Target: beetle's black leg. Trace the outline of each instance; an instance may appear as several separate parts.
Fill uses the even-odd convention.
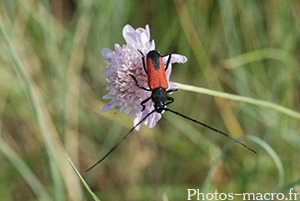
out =
[[[167,100],[170,101],[165,104],[166,105],[170,104],[174,102],[174,98],[170,97],[167,97]]]
[[[145,106],[144,104],[147,102],[152,98],[150,97],[146,99],[141,102],[141,106],[143,107],[142,110],[143,112],[145,108]]]
[[[169,56],[167,62],[165,69],[165,72],[167,70],[171,59],[171,54],[168,54],[161,57]]]
[[[151,90],[146,88],[139,84],[138,83],[138,82],[135,77],[131,74],[130,75],[134,80],[137,86],[138,87],[142,89],[147,91],[151,91]]]
[[[169,93],[179,90],[176,88],[172,89],[170,89],[165,92]]]
[[[148,74],[145,63],[145,57],[143,53],[139,50],[138,50],[141,54],[142,55],[142,59],[143,67],[146,73],[147,74]]]

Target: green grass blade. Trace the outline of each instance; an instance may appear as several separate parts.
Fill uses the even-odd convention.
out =
[[[259,145],[266,150],[266,151],[271,157],[275,163],[277,167],[278,175],[278,180],[277,185],[274,191],[275,192],[282,188],[284,181],[284,171],[283,166],[279,157],[271,146],[261,139],[257,137],[249,135],[247,135],[240,139],[245,139],[251,141],[252,141]],[[202,192],[206,193],[212,181],[214,173],[218,164],[219,164],[225,155],[228,150],[236,143],[234,142],[230,142],[223,148],[221,152],[215,159],[210,167],[209,171],[203,184],[202,191]]]
[[[77,170],[75,166],[71,160],[66,153],[65,156],[67,159],[69,163],[75,172],[78,176],[85,187],[89,193],[93,198],[96,201],[100,201],[100,200],[92,191],[81,175],[78,170]]]
[[[257,137],[249,135],[245,136],[246,137],[244,138],[254,142],[259,145],[266,150],[267,153],[271,156],[277,167],[278,175],[278,180],[277,185],[274,191],[277,191],[282,188],[284,181],[284,169],[281,161],[279,157],[276,153],[274,149],[267,143],[263,140]]]
[[[205,193],[207,192],[210,185],[213,179],[213,178],[217,165],[220,163],[227,152],[235,143],[235,142],[231,141],[233,142],[228,143],[222,150],[220,154],[216,157],[211,165],[209,170],[203,183],[203,185],[201,191],[201,192]]]
[[[267,49],[262,49],[249,52],[224,60],[222,62],[225,66],[225,68],[231,69],[243,66],[250,63],[268,59],[272,59],[280,61],[288,65],[289,61],[293,61],[293,59],[287,51],[282,49],[270,48],[265,48]]]
[[[39,200],[47,201],[51,201],[52,200],[48,193],[42,184],[36,176],[22,159],[4,140],[0,137],[0,150],[15,167],[26,181]]]
[[[64,200],[63,185],[58,169],[54,154],[55,150],[53,143],[51,139],[51,135],[48,123],[46,118],[44,112],[43,112],[45,108],[42,107],[42,101],[38,92],[37,88],[34,86],[21,63],[21,62],[14,48],[2,22],[2,20],[0,17],[0,32],[3,37],[9,53],[11,57],[17,72],[19,73],[20,77],[25,89],[27,97],[28,97],[37,120],[41,130],[49,160],[50,168],[51,175],[54,183],[55,192],[55,196],[57,200]]]

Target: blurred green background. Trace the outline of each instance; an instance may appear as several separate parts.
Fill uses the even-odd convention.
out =
[[[187,200],[187,189],[196,189],[208,193],[248,193],[288,192],[291,187],[300,194],[300,159],[299,106],[300,86],[299,65],[300,1],[275,0],[271,1],[176,0],[172,1],[160,0],[147,1],[115,0],[106,1],[102,0],[2,0],[0,6],[1,35],[0,40],[1,59],[0,76],[0,165],[0,195],[2,200],[92,200],[65,158],[66,152],[94,192],[102,201]],[[202,87],[271,102],[291,109],[299,116],[293,117],[268,108],[182,90],[171,95],[176,99],[171,108],[223,131],[239,139],[259,153],[255,155],[241,146],[222,136],[170,113],[165,113],[155,128],[141,127],[140,131],[134,131],[130,137],[102,163],[87,173],[83,172],[105,154],[133,125],[133,119],[121,113],[114,115],[115,110],[101,114],[101,108],[109,102],[101,98],[108,92],[102,87],[107,83],[102,73],[107,63],[101,56],[101,49],[105,47],[113,49],[115,43],[125,44],[121,31],[126,23],[136,28],[150,25],[151,39],[155,39],[156,47],[162,54],[179,53],[189,58],[187,63],[174,65],[171,81]]]

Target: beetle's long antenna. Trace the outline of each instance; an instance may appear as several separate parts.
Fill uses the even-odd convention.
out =
[[[123,137],[108,153],[101,159],[85,171],[86,172],[90,171],[93,168],[100,163],[109,155],[125,140],[132,132],[135,128],[146,120],[146,118],[148,118],[151,114],[155,112],[155,110],[153,110],[149,113],[139,122]]]
[[[165,111],[169,111],[184,118],[194,122],[210,129],[227,137],[233,140],[246,148],[254,153],[258,153],[257,152],[241,142],[229,135],[223,132],[218,130],[203,123],[189,117],[175,111],[168,108],[164,108]]]

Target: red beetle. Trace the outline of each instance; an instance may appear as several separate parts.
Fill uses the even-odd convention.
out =
[[[134,80],[139,88],[149,91],[152,91],[152,95],[148,98],[142,101],[141,104],[143,108],[142,111],[146,108],[144,104],[151,99],[154,103],[154,111],[160,113],[164,110],[166,105],[171,103],[175,101],[172,97],[168,97],[168,93],[178,90],[176,89],[172,89],[166,90],[168,87],[168,83],[166,77],[165,72],[168,68],[171,58],[171,54],[166,55],[164,56],[169,56],[167,62],[166,66],[165,68],[161,56],[157,51],[153,50],[149,52],[148,52],[146,61],[147,63],[147,68],[145,65],[145,57],[142,52],[140,52],[142,55],[143,67],[148,76],[148,85],[150,89],[148,89],[143,86],[141,86],[133,75],[130,75]]]
[[[155,50],[148,52],[146,60],[147,66],[145,64],[145,57],[143,53],[138,50],[142,55],[143,67],[148,76],[148,83],[149,89],[139,84],[136,78],[132,75],[130,75],[134,80],[137,86],[142,89],[152,92],[151,96],[142,101],[141,104],[143,108],[141,109],[144,110],[145,108],[145,103],[151,99],[154,104],[154,109],[149,113],[139,122],[119,141],[105,156],[86,171],[90,170],[98,164],[100,163],[123,142],[135,128],[146,120],[152,113],[156,112],[160,113],[164,111],[169,111],[184,118],[192,121],[203,126],[208,128],[225,136],[235,141],[251,151],[255,153],[257,152],[247,146],[236,139],[225,133],[196,120],[177,112],[166,107],[165,106],[175,101],[173,98],[168,96],[168,93],[178,90],[176,89],[171,89],[167,90],[168,84],[166,77],[165,72],[168,68],[171,58],[171,54],[166,55],[164,56],[169,56],[165,68],[162,60],[162,56]]]

